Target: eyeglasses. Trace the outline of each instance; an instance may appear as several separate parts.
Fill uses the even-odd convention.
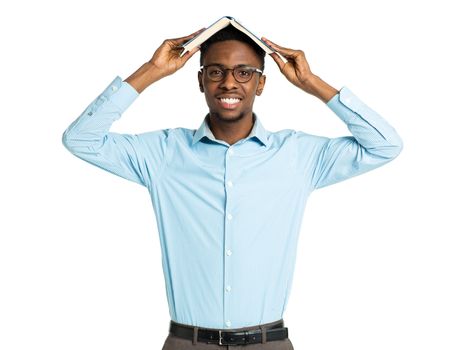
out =
[[[262,74],[264,72],[258,68],[247,66],[236,66],[233,68],[225,68],[220,65],[208,65],[206,66],[201,66],[200,69],[205,71],[206,77],[212,81],[216,82],[220,82],[224,79],[226,75],[226,71],[231,70],[236,81],[240,83],[244,83],[251,80],[255,72]]]

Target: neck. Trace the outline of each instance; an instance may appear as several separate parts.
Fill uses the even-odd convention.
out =
[[[226,142],[231,145],[248,136],[252,130],[255,120],[253,113],[233,121],[225,121],[221,118],[212,113],[209,113],[206,118],[208,125],[214,136],[217,140],[221,140]]]

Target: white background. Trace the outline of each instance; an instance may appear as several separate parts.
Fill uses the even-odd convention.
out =
[[[71,155],[60,142],[63,131],[117,75],[126,78],[149,59],[164,39],[185,36],[225,15],[233,15],[257,34],[263,35],[283,46],[304,50],[313,72],[337,89],[346,86],[393,125],[404,140],[404,150],[398,158],[382,168],[313,193],[309,198],[299,240],[296,268],[290,298],[284,318],[296,350],[361,349],[462,349],[462,273],[460,136],[461,24],[455,1],[340,1],[266,2],[87,1],[72,2],[46,1],[17,1],[12,5],[0,5],[1,54],[0,189],[0,349],[20,349],[77,350],[160,349],[168,332],[169,315],[161,264],[160,247],[154,214],[147,189],[92,166]],[[200,59],[197,53],[183,69],[146,89],[110,131],[134,133],[172,127],[198,128],[207,110],[203,95],[199,92],[196,76]],[[267,86],[254,107],[267,130],[294,129],[331,137],[349,135],[346,126],[319,100],[302,92],[285,80],[270,57],[266,59]]]

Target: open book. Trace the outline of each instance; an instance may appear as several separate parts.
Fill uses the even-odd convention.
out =
[[[233,26],[248,36],[268,54],[276,52],[251,32],[238,22],[237,23],[236,19],[230,16],[224,16],[211,25],[199,34],[184,44],[183,45],[184,48],[183,53],[185,53],[193,48],[198,46],[208,39],[217,32],[222,29],[229,25]]]

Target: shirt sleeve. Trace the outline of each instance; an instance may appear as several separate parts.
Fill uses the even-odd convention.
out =
[[[127,108],[132,104],[139,94],[132,86],[117,76],[96,99],[91,102],[83,112],[64,132],[62,136],[62,143],[71,153],[85,161],[123,178],[147,187],[153,175],[151,169],[159,170],[162,164],[166,150],[166,141],[168,134],[168,129],[158,130],[140,134],[122,134],[108,131],[113,123],[119,119]]]
[[[332,99],[327,102],[327,106],[345,123],[352,135],[334,138],[330,138],[310,135],[301,131],[297,131],[298,150],[299,156],[302,161],[302,170],[309,179],[313,189],[321,188],[366,172],[388,163],[399,155],[403,147],[402,140],[393,127],[376,112],[364,103],[347,88],[343,87]]]

